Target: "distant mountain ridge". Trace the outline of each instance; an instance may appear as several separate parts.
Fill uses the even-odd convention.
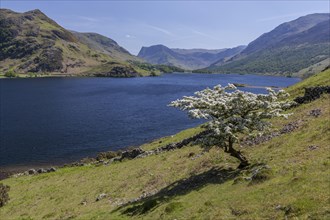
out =
[[[200,71],[227,73],[233,72],[240,73],[253,73],[270,74],[285,75],[293,73],[298,76],[302,74],[310,75],[320,70],[330,64],[330,13],[318,13],[304,16],[289,22],[281,24],[271,31],[262,35],[252,42],[243,50],[232,58],[225,61],[221,60]]]
[[[162,64],[176,66],[189,70],[197,69],[206,67],[217,61],[221,59],[225,59],[233,56],[237,54],[245,48],[245,46],[239,46],[234,48],[209,50],[205,49],[177,49],[179,48],[172,49],[167,47],[163,45],[155,45],[148,47],[142,47],[138,55],[138,57],[142,58],[149,62],[153,64]]]
[[[48,17],[38,9],[23,13],[19,13],[6,9],[0,9],[0,76],[12,69],[19,74],[36,73],[40,74],[49,73],[60,75],[92,75],[126,77],[148,75],[156,75],[163,72],[190,70],[196,72],[239,73],[250,73],[306,77],[322,70],[330,65],[330,13],[324,13],[310,14],[282,24],[278,26],[269,32],[262,35],[246,46],[241,46],[230,48],[210,50],[204,49],[189,49],[169,48],[163,45],[142,47],[137,57],[131,54],[114,40],[96,33],[81,33],[67,30]]]

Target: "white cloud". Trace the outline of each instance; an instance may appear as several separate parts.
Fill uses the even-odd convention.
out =
[[[78,19],[90,22],[99,22],[100,20],[95,18],[83,16],[77,16]]]
[[[135,36],[128,34],[126,34],[125,37],[128,38],[137,38]]]
[[[196,34],[204,37],[218,41],[220,40],[220,39],[206,33],[193,29],[191,29],[191,32],[194,34]]]
[[[168,30],[166,30],[166,29],[155,26],[149,25],[145,25],[148,27],[152,29],[163,33],[170,36],[174,36],[174,34]]]

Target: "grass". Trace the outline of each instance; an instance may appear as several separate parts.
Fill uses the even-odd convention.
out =
[[[243,179],[250,172],[239,172],[236,168],[239,162],[230,157],[221,150],[216,148],[202,154],[203,150],[198,146],[194,145],[177,150],[142,158],[113,163],[107,166],[97,166],[91,165],[82,167],[62,168],[55,172],[40,175],[11,178],[1,181],[11,187],[10,194],[10,202],[0,209],[0,219],[162,219],[320,219],[330,219],[329,207],[330,195],[329,191],[330,167],[329,156],[330,144],[330,114],[329,95],[323,95],[320,99],[308,104],[303,105],[291,110],[294,114],[288,119],[276,119],[274,123],[275,129],[293,121],[302,120],[300,127],[293,132],[274,138],[268,142],[256,146],[243,148],[243,152],[253,164],[266,163],[270,168],[270,172],[266,172],[266,180],[253,184]],[[163,138],[141,146],[145,150],[153,149],[191,136],[199,132],[201,128],[193,128],[168,137]],[[304,85],[312,85],[328,79],[328,72],[308,79],[287,90],[298,94]],[[117,203],[122,203],[138,197],[146,192],[157,192],[143,200],[119,207]],[[309,112],[316,108],[321,108],[322,114],[318,117],[309,116]],[[108,197],[97,202],[96,197],[102,193],[106,193]],[[82,201],[86,201],[86,205],[82,205]],[[316,149],[309,148],[312,144]]]
[[[330,69],[327,70],[322,72],[321,72],[310,77],[306,80],[301,81],[298,83],[294,85],[285,90],[293,97],[299,96],[303,96],[304,92],[304,88],[312,86],[321,86],[330,85]]]

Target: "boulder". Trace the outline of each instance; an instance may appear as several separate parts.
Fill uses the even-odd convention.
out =
[[[36,174],[38,172],[34,169],[30,169],[29,171],[28,169],[28,174],[31,175]]]
[[[321,109],[314,109],[309,112],[309,116],[317,117],[321,115]]]
[[[96,199],[96,201],[99,201],[107,197],[107,194],[103,193],[99,195],[98,195]]]
[[[324,94],[329,94],[330,92],[330,86],[319,86],[317,87],[311,87],[305,88],[305,92],[304,96],[295,98],[294,101],[299,104],[307,103],[317,99],[320,98],[321,94],[326,93]]]
[[[40,168],[37,170],[37,173],[41,174],[42,173],[46,173],[48,171],[46,169]]]
[[[134,148],[134,149],[126,151],[123,152],[121,158],[121,160],[126,159],[132,159],[145,152],[140,148]]]

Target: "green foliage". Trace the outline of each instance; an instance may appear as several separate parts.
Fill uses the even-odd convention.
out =
[[[13,71],[15,70],[11,69],[7,71],[4,75],[4,76],[9,78],[13,78],[19,76]]]
[[[295,73],[314,64],[322,61],[329,57],[329,43],[319,43],[321,44],[307,45],[302,45],[294,47],[285,47],[270,49],[255,53],[239,59],[235,61],[230,62],[221,66],[212,66],[208,68],[200,70],[196,70],[195,72],[200,72],[207,73],[211,72],[218,73],[254,73],[269,74],[286,75],[290,76],[290,74]]]
[[[268,131],[271,124],[268,119],[275,117],[288,117],[288,114],[281,113],[294,103],[287,101],[277,101],[280,99],[284,100],[288,94],[281,90],[278,92],[268,89],[269,94],[255,94],[238,90],[232,83],[225,87],[216,86],[212,89],[208,88],[204,90],[195,92],[194,96],[185,96],[181,99],[176,100],[171,102],[169,106],[175,107],[187,112],[191,118],[204,119],[208,120],[203,127],[209,132],[200,139],[201,146],[210,147],[216,146],[224,149],[225,152],[241,161],[240,168],[248,165],[247,159],[238,151],[233,146],[235,142],[239,142],[239,137],[241,134],[260,135]],[[225,90],[236,90],[233,92],[228,92]]]
[[[10,189],[10,187],[5,185],[1,183],[0,184],[0,207],[4,206],[9,200],[9,196],[8,193]]]
[[[179,72],[183,72],[185,71],[181,68],[173,66],[157,64],[153,64],[142,62],[134,61],[130,61],[130,63],[137,67],[149,72],[150,72],[151,75],[154,76],[156,75],[156,72],[166,73]]]

